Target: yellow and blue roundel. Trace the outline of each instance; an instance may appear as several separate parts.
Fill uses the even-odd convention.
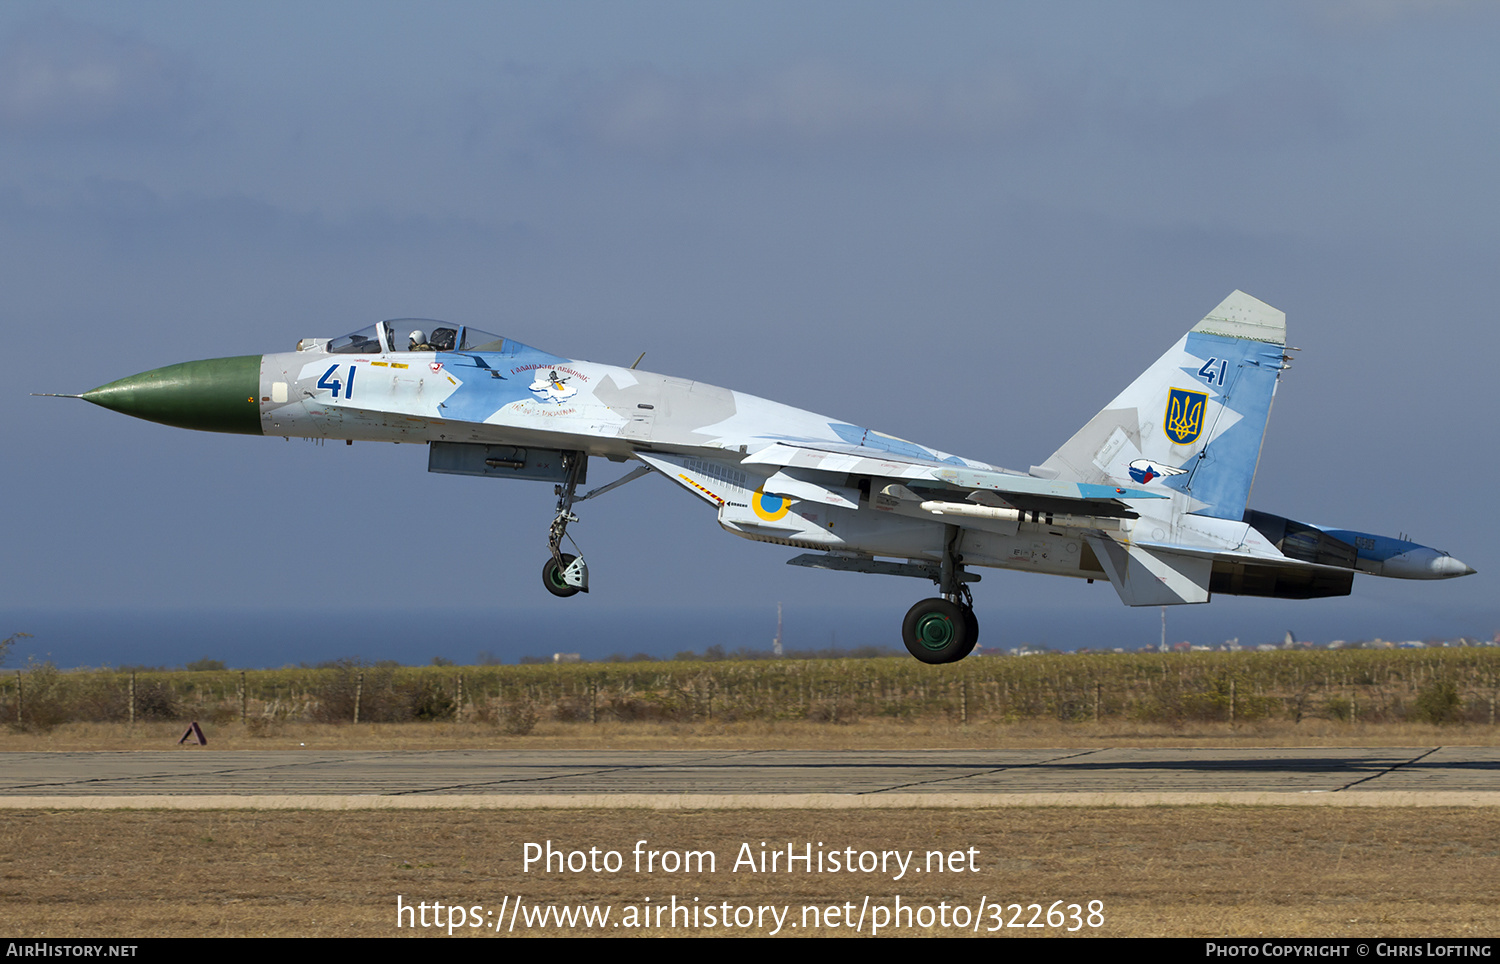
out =
[[[767,521],[777,521],[786,516],[790,508],[791,500],[775,495],[765,493],[762,486],[753,493],[751,500],[751,505],[754,512],[760,519]]]
[[[1196,440],[1202,432],[1207,394],[1175,388],[1171,387],[1163,422],[1164,432],[1171,441],[1177,444],[1187,444]]]

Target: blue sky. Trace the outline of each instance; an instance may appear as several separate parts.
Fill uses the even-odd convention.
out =
[[[331,446],[183,432],[28,392],[73,392],[179,360],[289,350],[301,336],[335,336],[385,317],[428,316],[474,324],[559,354],[642,367],[756,393],[963,455],[1021,469],[1040,461],[1219,300],[1238,287],[1284,310],[1299,357],[1277,396],[1251,505],[1304,520],[1409,535],[1471,563],[1481,574],[1439,585],[1357,579],[1353,598],[1299,603],[1224,598],[1173,612],[1173,627],[1195,640],[1494,634],[1495,513],[1486,482],[1497,474],[1493,400],[1500,137],[1500,6],[1470,2],[781,4],[11,3],[0,7],[0,287],[9,374],[0,404],[8,514],[0,610],[18,625],[58,610],[251,611],[387,612],[439,608],[537,620],[667,611],[771,614],[778,599],[810,622],[849,609],[891,628],[927,587],[890,578],[804,571],[782,565],[792,551],[730,538],[699,503],[653,477],[582,506],[574,531],[594,573],[590,596],[554,604],[539,584],[551,488],[427,475],[421,448],[386,445]],[[1127,611],[1107,586],[995,571],[976,590],[985,643],[1142,644],[1159,634],[1159,613]]]

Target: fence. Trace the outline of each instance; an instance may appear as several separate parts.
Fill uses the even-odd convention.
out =
[[[0,720],[30,729],[71,721],[201,720],[208,722],[291,720],[330,722],[464,721],[524,732],[540,720],[603,721],[813,720],[834,723],[870,718],[968,723],[1034,720],[1176,722],[1329,719],[1365,722],[1413,721],[1494,725],[1500,651],[1484,647],[1410,651],[1049,655],[973,659],[947,666],[927,666],[904,658],[741,662],[661,662],[524,666],[444,667],[342,666],[248,671],[61,671],[44,664],[0,677]]]

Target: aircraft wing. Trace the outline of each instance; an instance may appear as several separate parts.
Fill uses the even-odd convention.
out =
[[[869,447],[826,442],[779,441],[746,457],[742,463],[768,465],[799,471],[929,482],[943,487],[975,492],[986,491],[998,494],[1008,502],[1035,500],[1121,504],[1121,500],[1168,498],[1162,493],[1111,485],[1043,479],[955,462],[922,459],[914,456],[884,452],[874,455]]]

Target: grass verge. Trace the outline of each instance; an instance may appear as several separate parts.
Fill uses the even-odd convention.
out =
[[[1102,902],[1102,924],[1079,933],[1118,936],[1465,936],[1492,936],[1500,865],[1500,812],[1490,809],[1186,808],[827,812],[810,811],[328,812],[0,812],[0,929],[29,937],[266,936],[437,936],[445,929],[398,924],[397,902],[464,907],[466,923],[515,905],[610,907],[612,917],[602,926],[519,925],[514,933],[531,936],[736,935],[770,933],[772,918],[746,927],[706,926],[704,907],[789,907],[782,934],[848,936],[862,908],[868,934],[872,906],[931,908],[932,924],[888,928],[886,936],[972,935],[975,905],[1002,903],[1005,936],[1064,935],[1064,928],[1009,926],[1034,920],[1031,904]],[[941,872],[885,872],[761,873],[733,866],[741,851],[785,850],[788,845],[831,851],[963,852],[965,859]],[[549,842],[555,849],[620,853],[620,872],[526,869],[525,845]],[[713,852],[714,870],[634,872],[637,840],[648,850]],[[697,927],[684,911],[675,926],[629,926],[627,914],[675,904],[698,909]],[[952,923],[968,908],[968,928],[936,923],[941,905]],[[490,935],[489,929],[459,926],[454,936]],[[978,934],[994,926],[993,912],[981,912]]]

